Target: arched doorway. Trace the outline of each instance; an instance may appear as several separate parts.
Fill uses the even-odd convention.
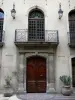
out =
[[[26,89],[28,93],[37,93],[41,92],[42,93],[46,92],[46,59],[42,57],[38,56],[33,56],[28,58],[27,57],[27,62],[26,75]]]
[[[72,65],[72,86],[75,87],[75,57],[71,59]]]
[[[45,29],[44,25],[45,27],[44,22],[44,14],[40,9],[36,8],[34,9],[29,12],[28,21],[28,40],[31,41],[44,41],[45,37],[45,31],[44,33]]]

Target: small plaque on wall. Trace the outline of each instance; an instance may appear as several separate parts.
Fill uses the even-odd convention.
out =
[[[5,55],[5,59],[4,63],[5,61],[5,66],[13,66],[13,62],[14,64],[13,59],[14,61],[13,55]]]

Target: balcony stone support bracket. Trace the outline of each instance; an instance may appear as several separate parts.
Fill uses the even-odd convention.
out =
[[[31,52],[27,53],[29,52],[25,53],[24,52],[21,54],[19,54],[20,59],[19,66],[19,70],[18,68],[19,72],[18,70],[19,74],[18,77],[19,75],[18,79],[19,77],[18,81],[19,79],[18,86],[18,91],[21,92],[27,92],[26,89],[26,61],[27,57],[29,57],[35,55],[41,56],[46,58],[46,66],[47,74],[46,72],[47,83],[46,81],[47,85],[46,92],[48,93],[52,93],[50,92],[54,93],[55,91],[55,72],[54,59],[54,54],[50,54],[42,52]]]

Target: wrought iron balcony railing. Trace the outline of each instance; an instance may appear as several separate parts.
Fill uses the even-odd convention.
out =
[[[73,32],[69,33],[71,32],[68,32],[68,43],[70,47],[75,47],[75,33]]]
[[[42,42],[42,43],[50,43],[50,44],[56,44],[56,45],[59,43],[58,32],[57,30],[45,30],[45,35],[43,36],[43,34],[39,33],[38,38],[37,40],[35,36],[34,37],[31,37],[31,39],[30,39],[30,36],[28,35],[28,30],[25,30],[25,29],[17,29],[15,30],[15,44],[24,44],[25,43],[25,44],[30,42],[34,42],[34,43]],[[31,35],[32,36],[32,35]]]

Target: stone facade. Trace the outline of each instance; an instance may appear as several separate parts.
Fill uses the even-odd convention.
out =
[[[62,75],[67,74],[65,75],[70,75],[72,78],[72,67],[71,58],[75,57],[75,50],[69,47],[68,42],[68,36],[67,32],[69,32],[69,26],[68,15],[71,10],[75,8],[75,1],[73,0],[33,0],[0,0],[0,7],[4,12],[4,19],[3,30],[5,31],[4,36],[4,43],[3,47],[0,47],[0,88],[3,89],[5,84],[5,76],[10,75],[11,77],[13,72],[17,72],[18,74],[17,76],[13,77],[13,85],[16,89],[18,91],[25,91],[26,93],[26,61],[27,57],[29,57],[35,55],[41,56],[46,58],[46,66],[47,74],[46,76],[47,80],[47,85],[46,92],[58,92],[60,93],[61,88],[61,84],[59,78]],[[26,44],[27,45],[22,44],[21,44],[18,46],[15,45],[15,30],[18,29],[23,29],[28,30],[28,17],[29,13],[31,10],[37,8],[43,11],[45,18],[45,30],[58,30],[58,34],[59,42],[58,46],[54,47],[53,44],[49,44],[48,46],[50,47],[46,48],[45,48],[43,43],[43,48],[32,46],[35,44]],[[50,42],[57,41],[54,37],[56,37],[55,35],[49,35],[50,38],[47,37],[48,34],[45,34],[45,42]],[[14,20],[11,15],[11,10],[13,7],[13,3],[15,3],[16,15]],[[59,9],[59,3],[61,3],[61,7],[63,11],[63,15],[61,19],[59,19],[58,11]],[[25,35],[24,33],[22,38],[21,36],[21,39],[25,39],[26,43],[27,41],[28,33],[27,31]],[[18,36],[17,41],[19,41],[19,37]],[[29,45],[30,49],[26,46]],[[21,31],[20,34],[22,34]],[[53,41],[53,38],[55,39]],[[49,41],[46,40],[50,39],[49,40]]]

